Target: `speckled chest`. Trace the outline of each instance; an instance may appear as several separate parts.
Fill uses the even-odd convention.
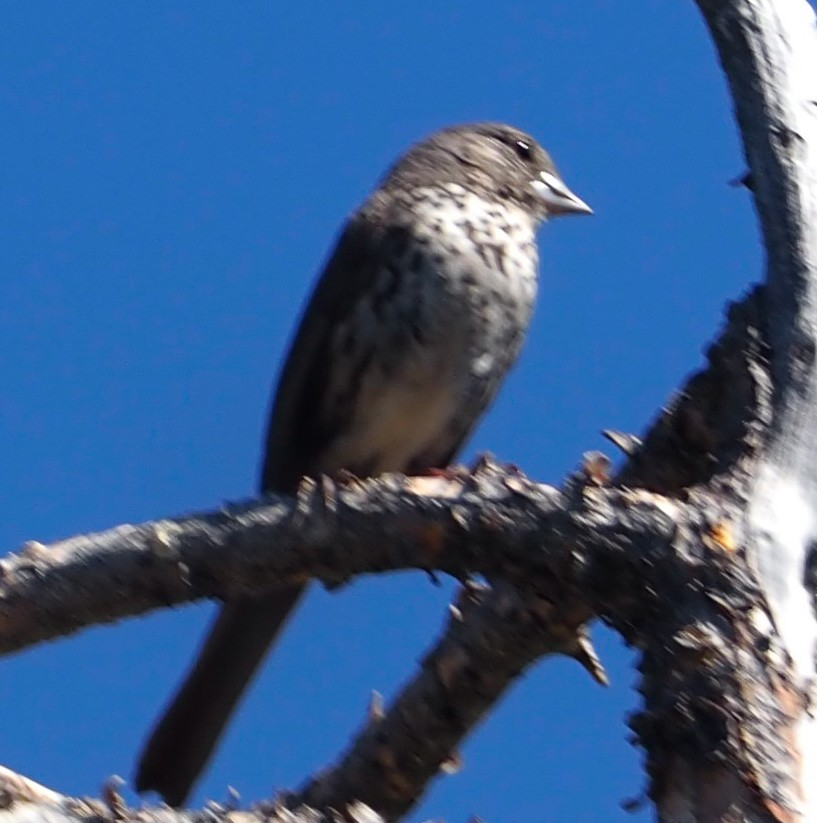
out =
[[[519,353],[532,313],[537,283],[537,255],[534,220],[520,209],[489,203],[456,185],[406,191],[394,205],[398,217],[389,224],[407,229],[404,242],[381,258],[368,298],[357,302],[355,310],[336,333],[338,341],[353,334],[356,343],[352,360],[332,372],[325,394],[328,409],[343,409],[345,422],[322,457],[321,470],[340,465],[364,474],[390,470],[412,470],[441,463],[458,447],[494,396],[502,380]]]
[[[410,212],[413,217],[412,232],[416,246],[407,253],[415,255],[414,285],[407,284],[407,299],[414,299],[414,320],[430,345],[440,342],[448,348],[457,351],[472,378],[489,377],[495,371],[503,374],[517,356],[531,317],[537,290],[538,257],[534,222],[524,210],[510,204],[490,202],[456,184],[425,188],[411,192]]]

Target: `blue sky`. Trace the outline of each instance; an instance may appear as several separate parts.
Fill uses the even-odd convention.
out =
[[[610,449],[597,433],[607,427],[639,432],[701,358],[700,352],[719,326],[724,304],[761,275],[762,257],[749,193],[727,184],[744,169],[724,81],[694,3],[584,2],[406,4],[174,2],[125,4],[77,1],[4,4],[0,52],[1,191],[0,206],[0,338],[3,549],[212,506],[253,494],[269,392],[294,321],[339,227],[392,160],[411,142],[446,124],[483,119],[505,120],[531,131],[551,150],[568,183],[597,210],[593,219],[555,221],[541,233],[542,281],[539,307],[523,358],[464,455],[489,450],[542,481],[557,482],[592,448]],[[442,625],[450,584],[435,589],[421,573],[365,580],[338,593],[313,592],[242,709],[195,799],[225,798],[229,782],[249,801],[297,784],[333,758],[364,718],[370,690],[393,694]],[[644,789],[639,753],[626,742],[625,715],[636,708],[634,660],[611,633],[595,630],[613,685],[601,690],[571,661],[551,660],[532,670],[464,748],[465,771],[437,783],[414,818],[631,820],[618,804]],[[61,791],[92,794],[112,772],[130,778],[139,744],[198,644],[212,607],[206,603],[98,629],[0,661],[0,700],[4,706],[2,762]]]

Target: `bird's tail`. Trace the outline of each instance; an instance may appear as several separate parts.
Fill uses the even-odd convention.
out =
[[[261,599],[240,601],[226,604],[218,615],[195,664],[152,733],[140,757],[135,784],[138,791],[157,791],[169,805],[178,806],[185,802],[190,790],[207,763],[242,695],[290,612],[303,594],[305,587],[299,586],[278,591]]]

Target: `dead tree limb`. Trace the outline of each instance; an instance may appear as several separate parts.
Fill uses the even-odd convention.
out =
[[[389,476],[340,488],[332,485],[328,505],[326,489],[291,499],[283,497],[224,507],[216,511],[76,537],[48,546],[33,542],[3,560],[0,582],[0,653],[7,653],[87,627],[206,597],[224,599],[241,595],[262,595],[285,583],[316,579],[333,588],[358,575],[412,568],[447,573],[464,581],[477,574],[537,592],[560,586],[587,616],[598,610],[591,587],[579,578],[602,577],[613,567],[651,562],[638,554],[669,551],[680,510],[677,505],[657,494],[588,487],[571,496],[530,481],[516,471],[487,462],[475,474],[453,479]]]

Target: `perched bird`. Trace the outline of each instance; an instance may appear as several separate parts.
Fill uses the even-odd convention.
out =
[[[591,213],[591,209],[564,184],[547,152],[529,135],[505,124],[481,123],[448,128],[413,146],[390,170],[366,202],[349,218],[302,317],[274,395],[260,485],[263,492],[294,493],[302,477],[336,473],[342,468],[361,478],[388,471],[411,473],[447,466],[473,429],[520,351],[536,299],[538,260],[536,229],[541,222],[558,215]],[[292,586],[260,598],[225,603],[195,664],[147,742],[138,765],[137,790],[157,790],[170,805],[181,805],[207,762],[241,696],[289,614],[305,591]]]

